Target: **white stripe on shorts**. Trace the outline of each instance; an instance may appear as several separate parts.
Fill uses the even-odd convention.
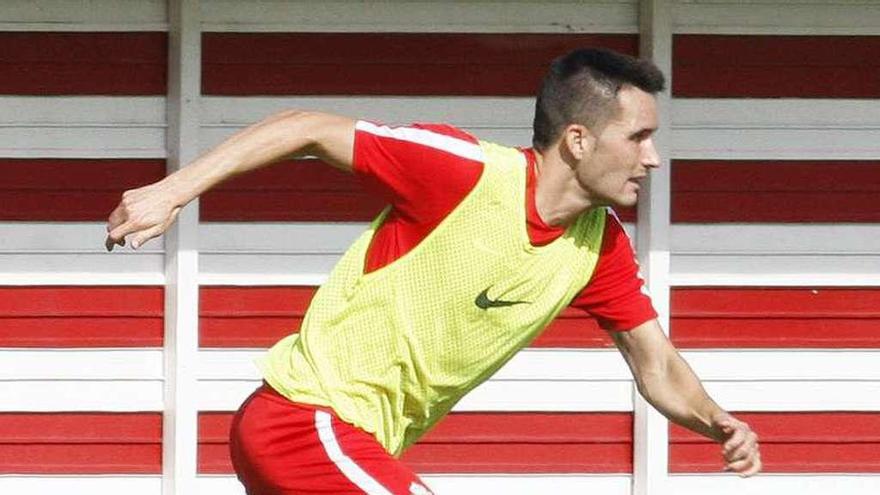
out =
[[[343,453],[332,428],[332,418],[329,413],[322,411],[315,411],[315,425],[321,442],[328,456],[348,479],[368,495],[393,495],[367,473],[350,458]]]

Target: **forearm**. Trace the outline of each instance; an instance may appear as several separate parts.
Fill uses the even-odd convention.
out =
[[[670,420],[691,430],[718,441],[724,437],[723,433],[717,426],[713,426],[712,418],[723,411],[708,395],[700,381],[687,363],[676,352],[669,359],[663,372],[644,377],[639,387],[640,391],[649,403]]]
[[[182,206],[227,179],[265,166],[291,155],[316,155],[344,169],[345,156],[334,160],[339,151],[327,152],[324,145],[328,135],[336,131],[326,130],[331,125],[345,124],[348,119],[326,114],[287,111],[276,114],[246,128],[235,134],[191,163],[165,178],[158,184],[168,189],[177,204]]]
[[[655,408],[672,421],[712,439],[722,444],[723,454],[727,469],[748,476],[757,473],[761,468],[757,437],[748,424],[723,411],[708,395],[697,377],[663,332],[658,321],[654,319],[625,332],[609,332],[630,367],[640,392]]]

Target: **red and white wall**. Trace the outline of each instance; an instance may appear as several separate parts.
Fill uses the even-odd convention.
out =
[[[669,162],[654,179],[638,211],[622,212],[673,340],[719,403],[749,421],[761,436],[765,474],[745,481],[722,472],[718,446],[659,420],[635,393],[629,371],[608,338],[585,315],[568,311],[532,346],[461,403],[452,415],[404,457],[438,493],[534,494],[873,493],[880,491],[880,222],[880,4],[842,0],[818,4],[805,0],[588,2],[300,2],[209,0],[151,1],[96,0],[76,6],[59,0],[10,0],[0,8],[0,267],[0,493],[243,494],[232,474],[225,445],[230,415],[260,379],[251,361],[276,340],[297,328],[309,300],[343,250],[381,206],[347,176],[313,161],[289,162],[236,179],[203,196],[169,238],[154,240],[139,250],[103,251],[104,223],[122,191],[157,180],[185,160],[244,126],[282,108],[318,109],[397,124],[413,121],[447,121],[486,139],[513,145],[528,145],[534,92],[551,57],[584,44],[630,52],[650,51],[671,73],[671,95],[661,96],[664,128],[658,138]]]

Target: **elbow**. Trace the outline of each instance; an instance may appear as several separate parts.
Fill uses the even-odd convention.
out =
[[[306,110],[286,109],[272,114],[264,119],[264,122],[294,121],[308,118],[311,116],[316,115],[316,112]]]
[[[289,152],[305,153],[309,154],[313,151],[319,140],[324,114],[312,111],[291,109],[274,113],[265,118],[255,126],[266,138],[265,146],[277,149],[285,154]]]

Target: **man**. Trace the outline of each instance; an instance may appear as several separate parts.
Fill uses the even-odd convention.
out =
[[[389,206],[348,250],[314,298],[300,331],[276,343],[262,364],[265,384],[246,400],[233,421],[231,447],[235,469],[250,494],[324,493],[429,494],[421,479],[395,458],[445,415],[460,398],[499,369],[569,304],[590,311],[610,334],[631,369],[640,393],[669,419],[721,443],[726,469],[748,477],[762,469],[756,434],[713,402],[661,330],[638,273],[631,246],[619,222],[605,206],[635,206],[640,182],[660,161],[651,138],[657,127],[655,94],[663,89],[663,76],[653,64],[605,50],[577,50],[553,62],[537,100],[532,149],[514,149],[483,142],[458,129],[443,125],[418,125],[395,128],[323,113],[282,112],[241,131],[188,166],[158,182],[126,193],[109,218],[107,250],[130,239],[134,249],[168,229],[182,206],[225,179],[292,155],[310,155],[357,175],[388,200]]]

